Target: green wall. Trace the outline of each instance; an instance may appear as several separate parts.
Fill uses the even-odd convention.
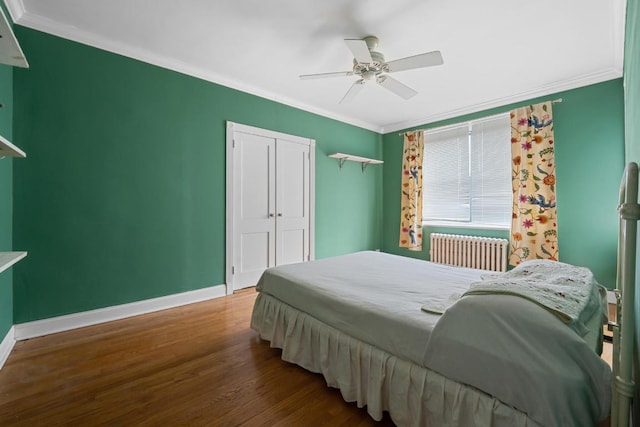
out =
[[[14,324],[217,285],[224,283],[225,120],[229,120],[316,139],[316,254],[318,258],[380,247],[387,252],[428,259],[428,234],[423,252],[412,252],[397,248],[401,142],[398,132],[381,135],[188,76],[18,26],[16,33],[32,67],[28,70],[15,69],[13,80],[15,95],[14,141],[28,152],[28,160],[14,164],[14,246],[30,251],[29,257],[14,267]],[[612,287],[615,274],[616,221],[610,214],[617,204],[617,188],[623,164],[623,81],[619,79],[427,125],[433,127],[498,113],[526,103],[562,97],[565,102],[553,105],[556,124],[559,228],[562,261],[590,266],[603,284]],[[336,151],[385,159],[384,166],[371,166],[362,174],[358,164],[348,162],[340,172],[335,161],[325,156]],[[507,238],[507,231],[463,231],[467,233]],[[453,233],[456,229],[436,229]]]
[[[13,180],[12,175],[13,158],[0,159],[0,251],[12,251],[12,184]],[[5,65],[0,65],[0,103],[2,107],[0,111],[0,135],[12,141],[13,80],[12,68]],[[13,291],[12,268],[0,273],[0,343],[13,324]]]
[[[622,78],[551,95],[422,126],[416,128],[431,128],[504,112],[521,105],[559,98],[564,101],[553,105],[557,174],[558,229],[561,261],[590,267],[601,284],[611,288],[615,285],[616,263],[617,221],[616,212],[618,188],[624,164],[624,150],[623,93]],[[469,234],[508,238],[508,231],[426,228],[422,252],[414,252],[398,247],[402,139],[398,131],[383,136],[383,154],[385,162],[383,184],[384,211],[383,251],[425,259],[429,259],[429,235],[432,231]]]
[[[316,258],[379,247],[382,222],[381,168],[371,166],[362,174],[359,164],[347,163],[340,172],[337,161],[326,156],[335,151],[380,158],[382,153],[382,135],[201,80],[22,27],[16,27],[17,36],[30,63],[30,70],[14,70],[15,104],[14,139],[29,155],[27,161],[14,164],[14,243],[30,252],[28,257],[14,268],[14,324],[223,284],[225,261],[225,120],[316,139]]]
[[[640,40],[640,5],[638,1],[627,1],[627,8],[624,65],[624,91],[625,113],[625,133],[626,161],[640,163]],[[640,249],[637,254],[636,269],[636,286],[635,305],[636,325],[635,329],[636,341],[635,363],[636,381],[635,417],[637,422],[640,417],[640,374],[640,318]]]

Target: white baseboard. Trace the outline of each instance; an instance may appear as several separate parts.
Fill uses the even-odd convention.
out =
[[[14,346],[15,342],[14,333],[16,332],[13,325],[9,330],[4,338],[0,344],[0,369],[1,369],[9,356]]]
[[[226,296],[226,285],[219,285],[210,287],[151,299],[78,313],[13,325],[12,340],[18,341],[78,328],[162,310],[211,299]],[[2,354],[0,350],[0,361]]]

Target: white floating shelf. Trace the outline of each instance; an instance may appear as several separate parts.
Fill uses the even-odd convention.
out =
[[[0,272],[4,271],[22,259],[27,256],[27,252],[0,252]]]
[[[0,157],[18,157],[22,158],[26,157],[26,153],[22,150],[0,135]]]
[[[361,163],[363,173],[369,164],[380,164],[385,163],[381,160],[374,159],[352,155],[341,153],[335,153],[328,155],[328,157],[335,158],[339,160],[339,166],[341,170],[345,161],[352,161]]]
[[[1,7],[0,10],[0,63],[26,68],[30,67],[20,46],[12,30],[11,26]]]

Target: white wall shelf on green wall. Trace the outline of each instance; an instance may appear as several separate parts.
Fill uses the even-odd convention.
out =
[[[26,157],[26,153],[3,137],[0,135],[0,158],[9,157],[19,157],[23,158]],[[27,252],[0,252],[0,273],[7,269],[27,255]]]
[[[4,271],[22,259],[27,256],[27,252],[19,251],[21,252],[15,251],[17,252],[0,252],[0,272]]]
[[[26,157],[26,153],[18,147],[13,144],[2,136],[0,136],[0,158],[7,157],[17,157],[24,158]]]
[[[352,161],[361,163],[363,173],[369,164],[380,164],[385,163],[381,160],[374,159],[352,155],[341,153],[335,153],[328,155],[328,157],[335,158],[339,160],[339,168],[342,169],[345,161]]]
[[[26,68],[30,67],[20,46],[12,30],[11,26],[1,7],[0,10],[0,63]]]

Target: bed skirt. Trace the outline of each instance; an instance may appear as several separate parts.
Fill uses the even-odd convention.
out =
[[[311,372],[323,374],[328,386],[340,389],[344,401],[356,402],[359,408],[366,407],[369,414],[374,420],[382,420],[383,411],[387,410],[397,426],[511,426],[530,427],[539,425],[524,414],[479,390],[446,378],[435,372],[399,358],[368,344],[353,338],[300,311],[264,293],[260,293],[256,299],[250,326],[273,347],[282,349],[282,360],[296,364]]]

